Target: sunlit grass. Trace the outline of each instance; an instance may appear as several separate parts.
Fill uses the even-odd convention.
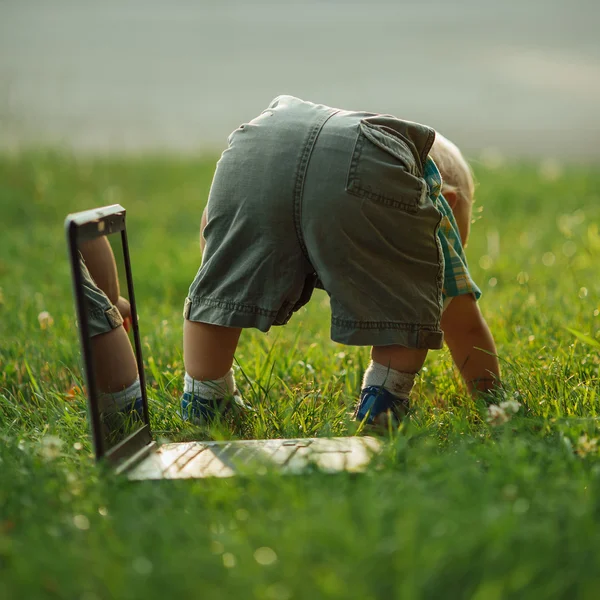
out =
[[[83,160],[67,155],[41,153],[0,158],[0,598],[252,597],[279,600],[295,598],[596,597],[598,593],[600,463],[598,459],[600,300],[600,177],[593,168],[510,165],[497,169],[479,167],[476,212],[468,253],[473,274],[484,293],[480,304],[494,333],[502,363],[505,392],[497,401],[517,400],[520,411],[498,428],[487,422],[486,405],[468,398],[446,351],[431,354],[414,390],[414,418],[387,441],[383,454],[365,477],[311,475],[307,477],[128,485],[96,467],[91,457],[62,221],[68,212],[120,201],[127,209],[132,258],[139,305],[153,428],[164,438],[318,436],[353,433],[349,416],[368,357],[368,349],[343,347],[330,341],[328,299],[322,292],[286,326],[267,335],[246,331],[236,355],[236,378],[244,399],[256,409],[240,422],[204,432],[182,422],[176,412],[182,385],[181,327],[183,298],[199,264],[198,225],[212,176],[213,160],[163,158]]]

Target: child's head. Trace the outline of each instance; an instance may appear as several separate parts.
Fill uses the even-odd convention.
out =
[[[469,236],[474,190],[474,181],[471,169],[456,145],[440,134],[436,132],[436,137],[430,153],[438,168],[443,179],[442,192],[452,210],[458,225],[463,245],[466,245]]]

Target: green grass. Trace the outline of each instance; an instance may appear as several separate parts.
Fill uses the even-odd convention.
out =
[[[0,598],[253,598],[271,600],[327,598],[597,598],[600,593],[600,463],[597,449],[581,440],[599,438],[600,176],[593,168],[568,167],[555,179],[548,179],[533,165],[511,165],[495,171],[479,167],[476,218],[468,251],[472,273],[485,293],[480,303],[497,340],[507,397],[518,399],[522,408],[510,422],[494,428],[486,422],[485,406],[467,398],[446,351],[431,353],[414,392],[415,417],[386,441],[383,454],[365,476],[322,475],[129,484],[94,466],[83,399],[68,393],[81,380],[73,306],[62,224],[66,213],[119,201],[126,207],[149,383],[153,428],[169,439],[189,439],[201,433],[181,423],[175,412],[182,385],[181,318],[183,298],[199,264],[198,225],[212,175],[214,160],[150,157],[135,159],[81,159],[65,154],[33,153],[0,159]],[[238,381],[245,398],[261,409],[233,431],[212,431],[215,436],[256,437],[345,435],[352,429],[346,414],[356,396],[369,351],[331,343],[327,297],[319,293],[285,328],[244,334],[238,352]],[[48,310],[54,323],[42,330],[37,315]]]

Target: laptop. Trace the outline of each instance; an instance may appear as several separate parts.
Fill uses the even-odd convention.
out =
[[[316,438],[181,442],[177,443],[160,443],[154,438],[150,424],[148,399],[144,373],[142,349],[126,226],[126,209],[116,204],[68,215],[65,223],[85,380],[91,431],[96,458],[131,480],[201,478],[260,474],[272,469],[282,473],[301,473],[316,469],[327,472],[362,472],[380,449],[380,442],[373,437]],[[93,259],[89,249],[109,242],[114,255],[118,279],[121,283],[119,294],[128,298],[131,315],[126,334],[118,328],[119,347],[106,332],[99,333],[91,311],[97,299],[89,294]],[[140,382],[141,400],[127,410],[114,412],[104,401],[107,396],[101,388],[106,377],[113,375],[129,360]],[[124,360],[117,361],[123,346],[126,351]],[[92,282],[95,289],[102,288],[100,283]],[[111,311],[106,312],[110,322]],[[127,342],[122,346],[125,334]]]

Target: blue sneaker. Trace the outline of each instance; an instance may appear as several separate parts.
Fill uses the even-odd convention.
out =
[[[116,444],[132,433],[136,431],[142,426],[143,420],[143,399],[140,397],[118,409],[114,405],[106,410],[100,410],[100,416],[105,439],[111,444]]]
[[[363,422],[367,425],[387,426],[391,417],[393,426],[398,426],[409,410],[408,400],[398,397],[386,389],[380,386],[369,386],[362,389],[360,400],[353,416],[354,420]]]
[[[143,420],[143,400],[141,396],[135,400],[130,407],[126,407],[120,411],[126,414],[130,414],[134,417],[136,417],[140,420]]]
[[[182,395],[180,404],[181,408],[181,416],[184,421],[189,421],[198,424],[203,424],[208,423],[226,414],[233,409],[237,411],[244,411],[248,408],[239,396],[235,395],[229,398],[208,399],[204,399],[194,394],[185,391]]]

